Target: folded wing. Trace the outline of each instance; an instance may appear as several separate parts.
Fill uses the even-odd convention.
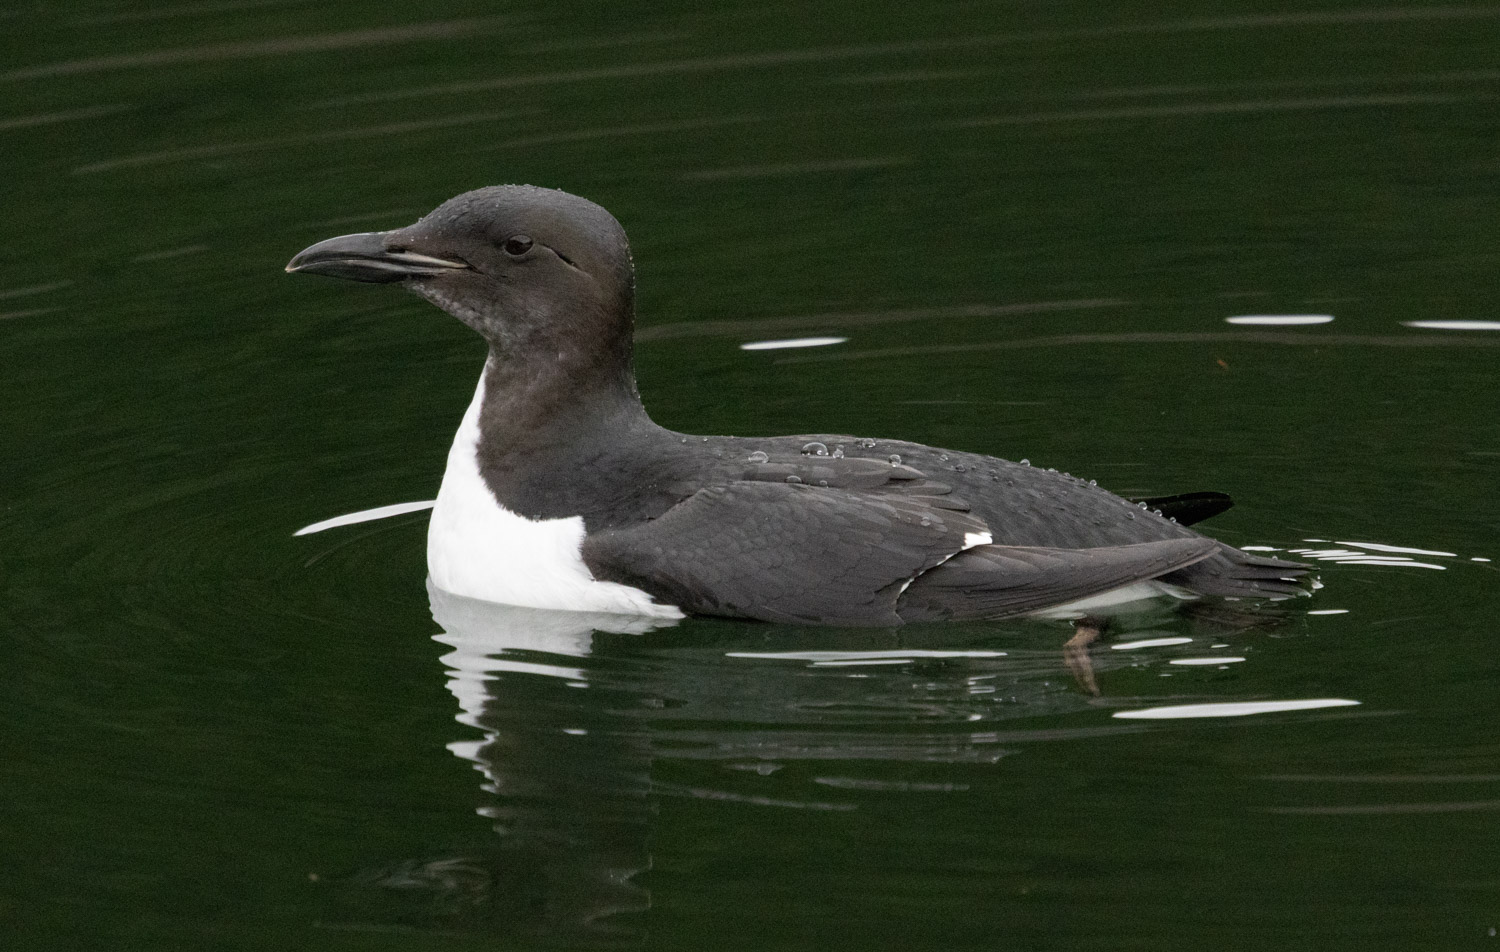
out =
[[[702,489],[651,522],[589,536],[582,555],[596,578],[632,585],[693,613],[778,621],[877,626],[900,624],[894,605],[908,581],[971,546],[988,541],[988,530],[978,517],[897,494],[879,495],[798,484],[742,481]]]
[[[1208,538],[1186,538],[1128,545],[1082,549],[1064,549],[987,545],[965,551],[917,578],[898,601],[897,610],[904,622],[1002,618],[1041,610],[1152,579],[1199,562],[1216,552],[1220,544]]]
[[[1163,575],[1203,560],[1220,547],[1212,539],[1194,538],[1081,550],[988,545],[990,535],[984,521],[971,513],[946,507],[941,498],[749,480],[702,489],[651,522],[590,535],[582,556],[596,578],[632,585],[692,613],[766,620],[840,625],[887,626],[915,620],[997,618],[1031,612]]]

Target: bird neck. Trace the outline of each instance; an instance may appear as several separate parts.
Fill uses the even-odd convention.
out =
[[[599,360],[599,355],[560,350],[541,359],[517,358],[492,347],[484,370],[481,427],[485,443],[509,453],[530,451],[557,446],[560,440],[574,443],[610,432],[611,428],[648,420],[636,390],[632,366],[628,360]]]
[[[483,479],[499,502],[509,510],[533,520],[577,514],[579,503],[563,487],[609,480],[618,460],[634,454],[667,434],[648,417],[637,393],[628,350],[580,347],[575,339],[573,346],[556,349],[543,356],[535,352],[519,356],[492,345],[476,400],[479,412],[476,457]]]

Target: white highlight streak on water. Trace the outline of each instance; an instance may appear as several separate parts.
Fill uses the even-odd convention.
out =
[[[1466,331],[1495,331],[1500,330],[1500,321],[1482,320],[1421,320],[1401,322],[1404,326],[1423,329]]]
[[[818,662],[856,661],[886,659],[902,660],[920,658],[985,658],[1004,657],[1008,653],[999,651],[930,650],[907,649],[901,650],[851,651],[829,651],[759,652],[728,652],[725,657],[770,660],[805,660]]]
[[[1361,705],[1359,701],[1344,699],[1307,699],[1301,700],[1214,703],[1155,707],[1114,713],[1112,717],[1120,719],[1178,719],[1245,716],[1255,714],[1306,710]]]
[[[302,536],[334,528],[387,518],[433,508],[435,500],[427,500],[389,505],[338,516],[306,526],[293,533],[294,536]]]
[[[1153,647],[1169,646],[1189,643],[1194,639],[1186,637],[1164,637],[1162,638],[1146,639],[1115,644],[1110,646],[1112,650],[1130,650]]]
[[[749,342],[740,345],[740,349],[747,351],[757,351],[828,346],[847,342],[847,337],[831,337],[817,337]]]
[[[1334,544],[1345,546],[1350,546],[1383,552],[1402,553],[1447,557],[1456,557],[1456,553],[1434,550],[1429,550],[1375,543],[1338,541]]]
[[[1335,317],[1328,315],[1245,315],[1225,318],[1226,323],[1237,325],[1276,326],[1296,326],[1325,324],[1333,321]]]

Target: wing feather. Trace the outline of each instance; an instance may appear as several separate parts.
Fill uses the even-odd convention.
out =
[[[1038,611],[1155,578],[1206,559],[1219,550],[1219,542],[1201,537],[1106,547],[1077,549],[984,545],[967,550],[916,579],[899,600],[898,611],[904,622],[952,619],[995,619]]]
[[[864,493],[799,484],[743,481],[702,489],[651,522],[591,535],[584,545],[583,558],[597,578],[632,585],[690,612],[767,620],[850,625],[894,625],[900,622],[895,601],[909,581],[966,548],[972,535],[988,531],[979,518],[899,494]]]

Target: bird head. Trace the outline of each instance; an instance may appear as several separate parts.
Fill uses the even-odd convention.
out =
[[[629,338],[633,303],[633,270],[624,229],[601,206],[565,192],[528,186],[498,186],[469,191],[446,202],[411,226],[388,231],[345,235],[321,241],[298,253],[285,268],[288,272],[317,274],[364,282],[401,283],[459,319],[503,351],[546,349],[550,340],[559,342],[601,333],[601,318]]]

